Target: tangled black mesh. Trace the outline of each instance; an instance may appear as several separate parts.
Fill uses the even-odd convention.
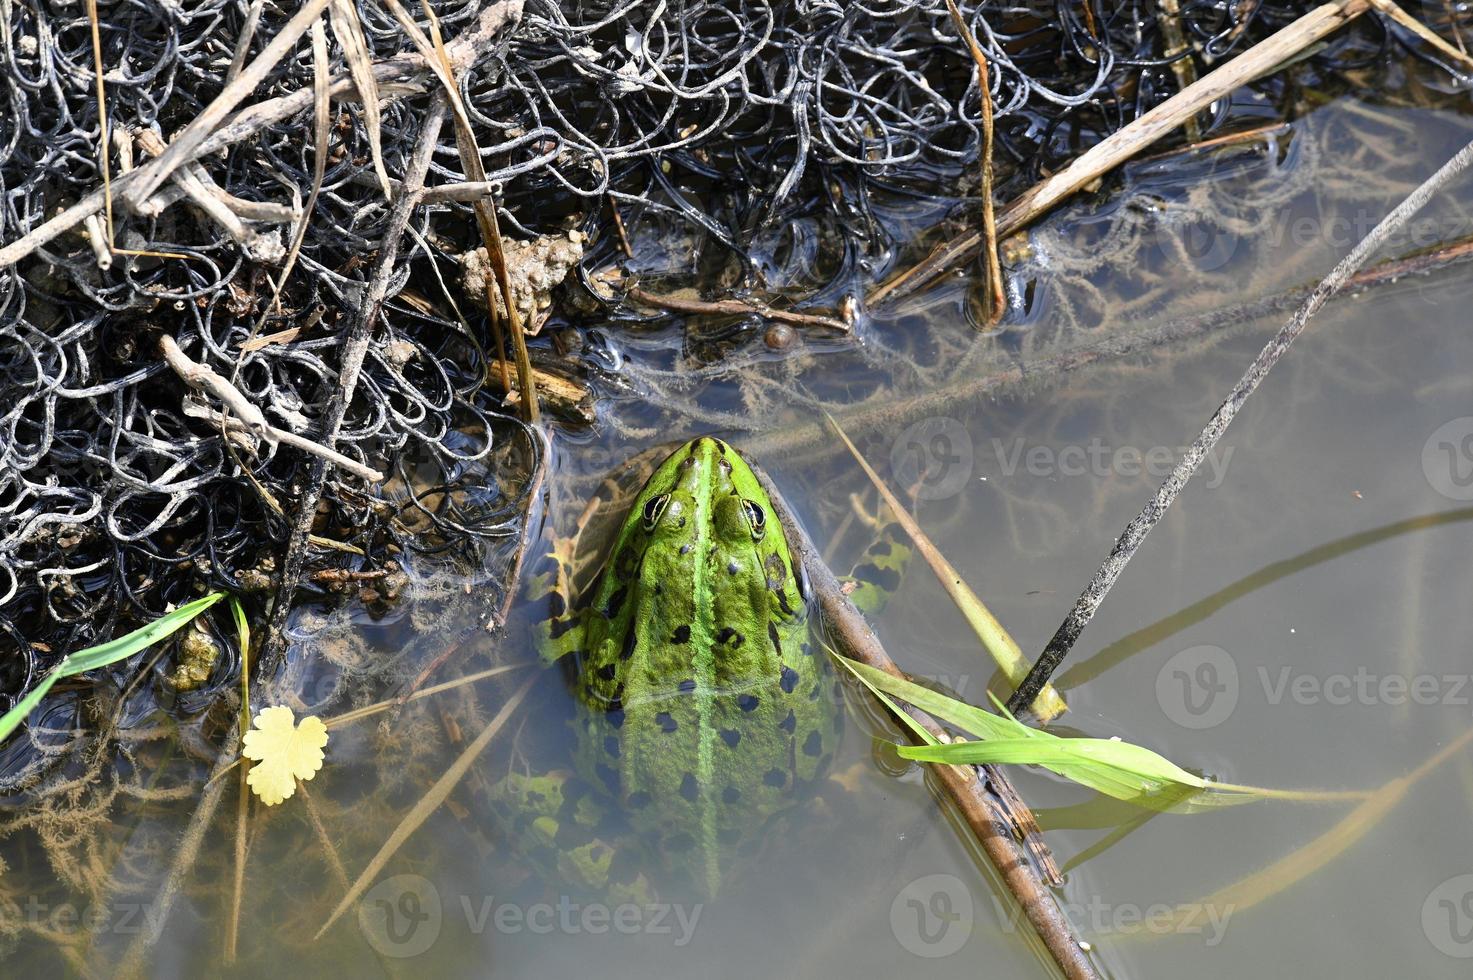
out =
[[[766,0],[578,2],[526,0],[519,25],[459,78],[489,178],[500,187],[503,228],[518,238],[579,227],[592,241],[577,272],[614,319],[648,319],[593,280],[610,264],[647,277],[783,292],[793,304],[830,305],[895,262],[899,246],[958,207],[978,156],[980,115],[976,78],[942,0],[771,3]],[[287,532],[285,517],[311,469],[300,452],[262,446],[255,457],[227,444],[217,427],[185,410],[185,388],[156,355],[161,334],[229,377],[280,427],[314,435],[335,381],[344,328],[359,305],[389,217],[357,101],[334,101],[331,152],[297,265],[264,331],[299,330],[294,340],[241,353],[268,301],[293,224],[252,220],[244,242],[183,202],[146,216],[114,209],[114,243],[121,252],[103,269],[81,228],[52,239],[0,273],[0,617],[10,648],[0,660],[0,707],[6,706],[63,652],[111,635],[211,586],[243,593],[267,589]],[[452,561],[463,567],[515,528],[520,502],[499,483],[494,455],[518,430],[483,384],[490,336],[482,318],[465,323],[403,293],[440,296],[475,234],[468,205],[445,203],[417,208],[338,448],[393,475],[377,488],[337,471],[327,486],[318,532],[357,550],[318,552],[320,562],[356,567],[380,565],[393,549],[412,579]],[[1156,3],[984,2],[960,6],[991,62],[999,174],[1004,188],[1029,183],[1178,90]],[[92,31],[83,3],[16,0],[3,6],[0,131],[0,245],[18,240],[102,185]],[[109,131],[177,133],[220,93],[252,5],[245,0],[103,1],[98,6]],[[241,201],[300,207],[311,191],[314,155],[310,110],[194,162],[195,171]],[[1311,3],[1184,3],[1178,20],[1196,63],[1224,60],[1302,14]],[[384,99],[381,126],[384,165],[393,179],[404,174],[430,100],[428,84]],[[1318,51],[1306,70],[1329,74],[1379,58],[1391,37],[1368,17]],[[258,85],[250,102],[310,89],[314,67],[305,38]],[[413,51],[386,7],[364,0],[355,6],[374,60]],[[472,27],[489,3],[471,0],[433,4],[446,39]],[[432,159],[430,184],[465,180],[448,131]],[[251,58],[295,11],[264,4]],[[1240,114],[1226,99],[1202,125],[1211,133]],[[1257,89],[1282,105],[1281,81],[1267,80]]]

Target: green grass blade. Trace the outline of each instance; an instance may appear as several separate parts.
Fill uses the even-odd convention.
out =
[[[900,747],[901,756],[923,761],[972,764],[1023,764],[1043,766],[1099,789],[1117,798],[1130,798],[1136,795],[1155,793],[1169,785],[1176,784],[1200,790],[1210,788],[1208,781],[1181,769],[1151,750],[1125,742],[1093,738],[1045,739],[1022,738],[963,742],[934,746]]]
[[[241,688],[240,721],[241,736],[244,737],[250,728],[250,687],[249,683],[250,665],[250,629],[245,611],[238,598],[233,593],[230,597],[232,613],[237,629],[240,658],[240,680]]]
[[[1260,796],[1244,787],[1224,792],[1208,781],[1185,770],[1149,749],[1113,739],[1065,738],[1023,725],[1009,716],[994,714],[867,666],[845,660],[845,665],[872,689],[887,692],[983,740],[896,747],[900,757],[927,762],[957,764],[1013,764],[1038,765],[1107,796],[1152,809],[1177,812],[1256,800]]]
[[[73,653],[63,660],[57,670],[63,678],[106,666],[131,656],[172,634],[226,595],[217,592],[193,601],[140,628],[113,640]]]
[[[4,742],[25,719],[58,680],[111,664],[126,658],[169,636],[224,596],[224,593],[213,593],[179,608],[155,621],[114,640],[79,651],[66,657],[41,680],[34,688],[0,719],[0,743]]]
[[[243,654],[249,650],[250,642],[250,628],[244,609],[236,596],[231,595],[230,599],[233,618],[237,628],[239,646]]]
[[[938,718],[951,723],[980,738],[999,739],[1027,737],[1035,731],[1013,720],[1005,718],[856,661],[844,660],[845,665],[869,686],[893,695]]]
[[[867,667],[865,665],[841,656],[835,658],[853,673],[862,682],[921,743],[929,745],[940,744],[933,735],[906,712],[893,702],[890,697],[869,681],[856,667]]]
[[[2,744],[24,720],[61,676],[54,668],[27,695],[0,718],[0,744]]]

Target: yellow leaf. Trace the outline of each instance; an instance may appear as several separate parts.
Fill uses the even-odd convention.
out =
[[[299,725],[295,723],[292,710],[285,706],[275,706],[260,710],[253,722],[254,727],[244,735],[242,755],[256,762],[249,773],[246,781],[265,805],[275,805],[294,795],[297,779],[310,780],[321,767],[324,755],[322,750],[328,740],[328,733],[323,722],[316,716],[304,717]]]

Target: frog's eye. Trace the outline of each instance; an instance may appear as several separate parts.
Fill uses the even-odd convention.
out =
[[[643,526],[646,531],[653,531],[656,524],[666,508],[670,500],[670,493],[665,493],[652,498],[646,503],[643,512]]]
[[[761,507],[751,500],[743,499],[742,504],[743,511],[747,519],[754,540],[760,540],[765,534],[765,514]]]

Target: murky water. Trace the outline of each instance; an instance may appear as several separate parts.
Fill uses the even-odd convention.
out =
[[[865,352],[753,362],[740,380],[656,374],[668,336],[629,343],[630,364],[679,409],[653,416],[625,400],[599,435],[560,455],[558,519],[607,467],[647,446],[715,428],[756,454],[841,571],[864,545],[849,499],[872,497],[860,468],[813,435],[816,401],[860,406],[841,418],[877,468],[897,484],[918,483],[917,519],[1028,653],[1041,649],[1106,551],[1283,316],[1213,312],[1309,282],[1468,135],[1468,123],[1450,116],[1339,104],[1248,151],[1195,164],[1220,170],[1211,201],[1192,189],[1204,174],[1139,164],[1124,195],[1104,211],[1062,213],[1034,238],[1026,312],[1010,330],[984,337],[966,323],[966,283],[951,282],[866,328]],[[1270,378],[1120,581],[1058,678],[1073,708],[1060,724],[1081,735],[1123,737],[1222,780],[1276,788],[1374,790],[1403,778],[1473,726],[1473,612],[1466,556],[1473,539],[1473,337],[1465,328],[1472,290],[1458,268],[1332,303]],[[917,770],[876,763],[873,720],[852,704],[836,771],[848,787],[794,813],[748,870],[715,900],[620,907],[520,873],[488,830],[484,790],[516,758],[557,759],[567,695],[545,682],[339,924],[313,940],[344,890],[299,799],[257,821],[245,883],[238,975],[327,968],[351,974],[540,976],[1039,976],[1044,968],[1010,902],[940,810]],[[1122,834],[1135,815],[1038,771],[1013,774],[1069,876],[1058,897],[1108,973],[1123,977],[1284,974],[1460,976],[1473,948],[1473,869],[1465,834],[1473,804],[1473,766],[1463,751],[1420,776],[1393,808],[1328,838],[1356,804],[1263,803],[1190,816],[1157,816]],[[351,880],[454,756],[481,731],[513,684],[449,692],[383,729],[371,721],[336,730],[311,798]],[[159,799],[115,802],[108,835],[124,848],[97,854],[127,881],[84,943],[41,940],[88,927],[64,911],[72,881],[46,882],[15,962],[21,969],[107,972],[148,934],[188,810]],[[925,565],[916,561],[876,628],[899,664],[981,702],[992,671]],[[218,969],[227,917],[233,831],[205,834],[200,872],[182,883],[147,972],[171,977]],[[401,657],[409,675],[466,624],[410,619],[363,625],[359,643]],[[1435,241],[1467,234],[1473,182],[1464,181],[1427,215]],[[35,860],[6,872],[13,901],[53,871]],[[1170,344],[1151,332],[1193,318],[1221,325]],[[486,667],[487,641],[470,640],[448,675]],[[1092,370],[1063,372],[1060,352],[1098,354]],[[234,825],[234,789],[227,791],[216,828]],[[171,750],[154,748],[148,759],[166,774]]]

